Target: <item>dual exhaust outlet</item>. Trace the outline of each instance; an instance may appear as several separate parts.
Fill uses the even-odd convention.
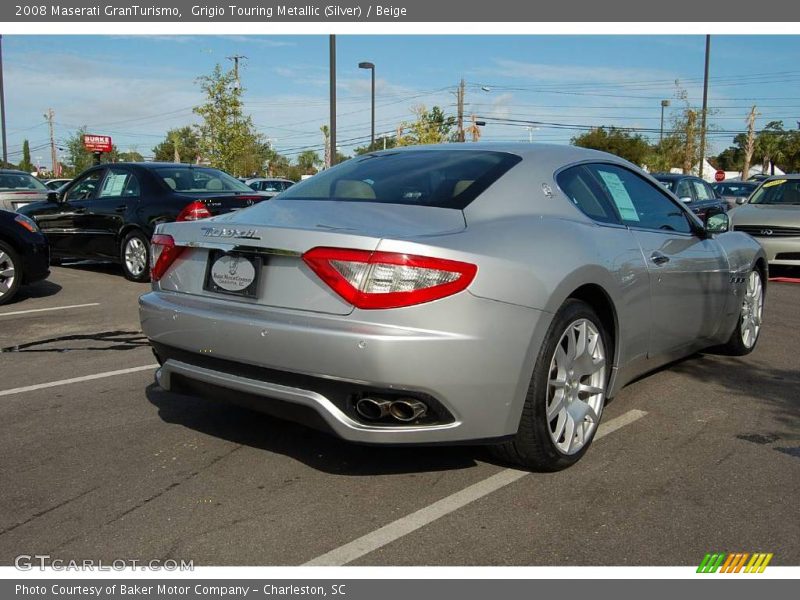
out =
[[[362,398],[356,402],[356,410],[359,415],[365,419],[372,421],[376,421],[384,418],[388,416],[398,421],[408,423],[424,416],[427,412],[427,406],[421,401],[411,398],[401,398],[393,400],[386,399]]]

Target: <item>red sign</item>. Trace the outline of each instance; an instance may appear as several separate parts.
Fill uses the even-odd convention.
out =
[[[715,173],[714,177],[716,182],[721,182],[725,180],[726,175],[725,171],[721,170],[717,170]]]
[[[83,136],[83,144],[86,150],[93,152],[112,152],[112,140],[110,136],[87,134]]]

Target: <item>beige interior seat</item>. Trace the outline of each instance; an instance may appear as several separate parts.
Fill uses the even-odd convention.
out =
[[[474,183],[474,180],[458,180],[453,188],[452,197],[456,197],[466,190],[468,187]]]
[[[334,189],[334,197],[341,198],[372,200],[376,199],[375,193],[372,187],[365,182],[354,180],[338,180]]]
[[[222,191],[223,187],[222,181],[218,178],[211,178],[206,184],[206,190],[213,191]]]

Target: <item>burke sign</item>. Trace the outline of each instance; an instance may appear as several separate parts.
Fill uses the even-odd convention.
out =
[[[86,150],[93,152],[111,152],[112,148],[112,140],[110,136],[87,134],[83,136],[83,144]]]

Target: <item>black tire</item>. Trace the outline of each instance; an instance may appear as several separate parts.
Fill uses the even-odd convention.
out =
[[[22,262],[14,249],[4,242],[0,241],[0,273],[13,268],[13,279],[10,285],[6,286],[5,283],[11,278],[0,275],[0,305],[6,304],[14,298],[18,291],[23,277]]]
[[[556,314],[550,326],[536,361],[531,381],[527,393],[518,431],[513,439],[507,442],[489,447],[490,451],[502,461],[536,471],[554,472],[564,469],[576,463],[586,453],[597,431],[597,425],[579,450],[573,454],[566,454],[557,448],[551,437],[546,412],[550,368],[557,346],[570,325],[581,319],[588,319],[600,333],[606,355],[605,380],[602,387],[607,388],[613,350],[610,338],[596,312],[585,302],[570,298],[562,306]]]
[[[745,344],[743,333],[745,306],[745,299],[742,297],[742,304],[740,308],[740,313],[737,319],[737,325],[727,342],[721,346],[714,349],[717,353],[732,356],[743,356],[751,353],[757,345],[760,335],[760,323],[761,315],[759,315],[759,328],[756,334],[754,342],[749,346]],[[765,290],[763,277],[761,273],[757,268],[753,268],[748,275],[749,280],[751,273],[755,273],[761,284],[760,288],[762,309],[765,297],[764,289]],[[747,282],[744,286],[746,290]]]
[[[120,260],[123,272],[126,279],[136,282],[146,282],[150,281],[150,243],[147,237],[141,231],[135,230],[128,233],[124,238],[120,246]],[[138,242],[142,245],[143,251],[144,268],[140,271],[136,271],[132,270],[126,259],[126,251],[130,245]]]

